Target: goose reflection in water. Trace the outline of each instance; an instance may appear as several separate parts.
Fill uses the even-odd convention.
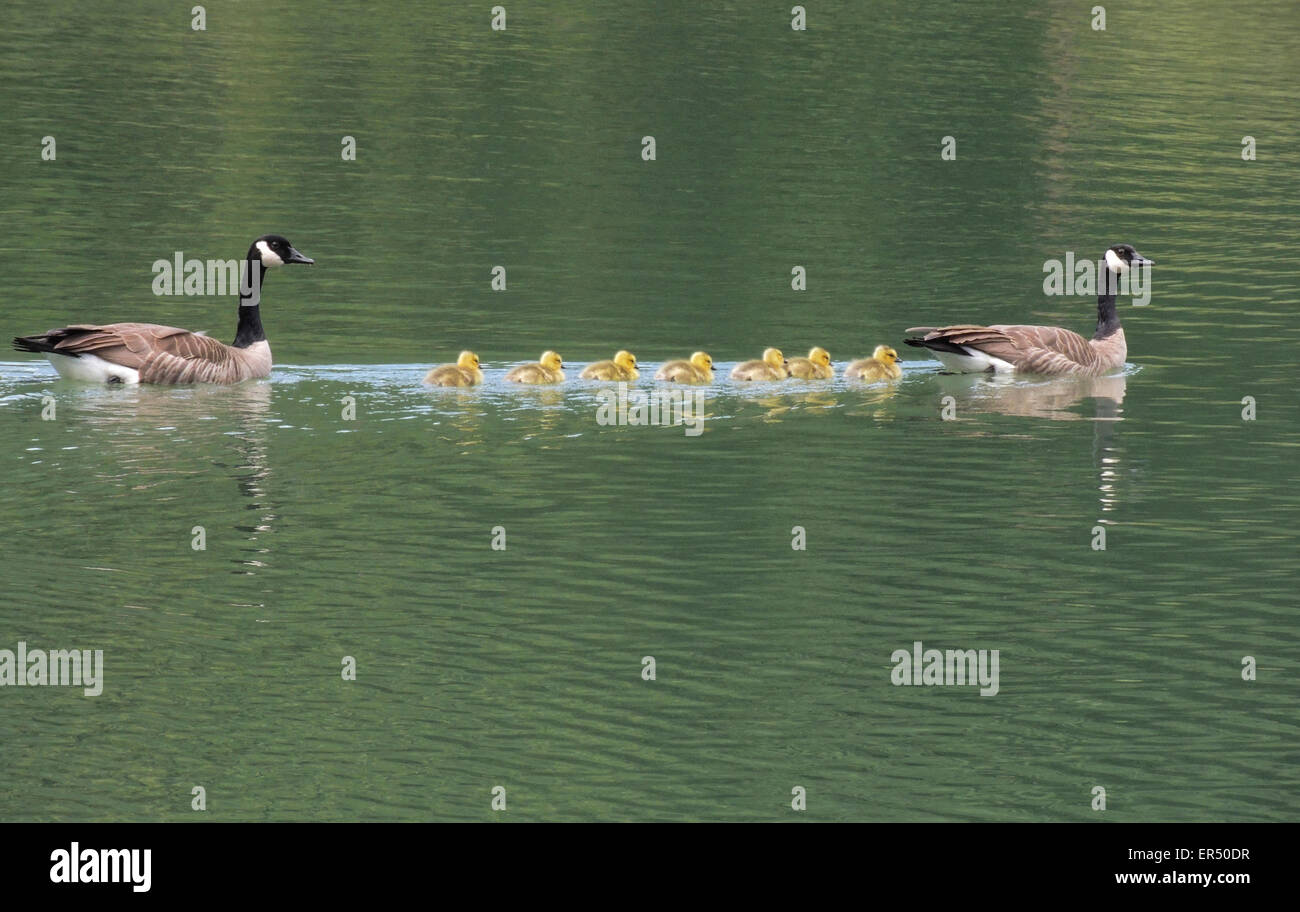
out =
[[[238,562],[248,568],[242,572],[250,574],[267,565],[260,556],[270,554],[270,547],[258,546],[258,539],[265,533],[271,533],[277,516],[266,487],[271,471],[267,453],[266,429],[270,412],[272,393],[271,383],[242,383],[230,405],[230,410],[238,422],[241,433],[229,436],[236,442],[234,448],[243,457],[242,463],[224,467],[232,471],[242,495],[250,499],[248,509],[261,513],[253,525],[240,527],[248,536],[250,556]]]
[[[262,534],[272,532],[277,515],[266,488],[272,473],[267,452],[267,426],[271,418],[272,384],[266,381],[250,381],[230,386],[195,385],[182,387],[130,386],[87,387],[78,391],[74,407],[94,438],[112,454],[131,490],[138,492],[160,487],[182,476],[203,477],[214,467],[235,481],[239,494],[250,501],[246,508],[258,514],[252,524],[238,526],[249,542],[251,555],[237,560],[243,569],[235,572],[250,573],[266,565],[262,557],[270,551],[257,543]]]
[[[1113,512],[1118,501],[1116,484],[1122,467],[1120,450],[1116,447],[1114,438],[1117,423],[1123,420],[1123,403],[1128,382],[1125,374],[1096,377],[1069,377],[1035,378],[1011,375],[985,374],[981,375],[938,375],[941,396],[953,396],[957,416],[973,413],[996,413],[1010,416],[1068,421],[1090,420],[1094,422],[1093,455],[1098,474],[1099,505],[1102,513]],[[1092,401],[1092,415],[1074,408],[1086,400]]]
[[[958,417],[963,413],[996,413],[1012,416],[1068,420],[1120,421],[1127,377],[1122,374],[1099,377],[1069,377],[1035,378],[1006,374],[952,375],[936,375],[940,385],[940,394],[954,396]],[[1096,401],[1094,415],[1087,415],[1070,409],[1087,399]]]

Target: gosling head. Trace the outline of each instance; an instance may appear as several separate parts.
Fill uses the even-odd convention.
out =
[[[1127,273],[1132,266],[1154,265],[1154,261],[1147,259],[1132,246],[1128,244],[1115,244],[1106,251],[1105,260],[1108,270],[1120,276]]]
[[[886,364],[901,363],[901,359],[895,350],[891,347],[884,345],[878,345],[873,352],[873,359]]]
[[[474,370],[478,369],[480,365],[479,358],[474,352],[466,350],[461,352],[457,361],[457,366],[462,368]]]
[[[540,357],[539,362],[542,366],[550,370],[557,370],[561,369],[563,365],[561,357],[555,351],[547,350]]]
[[[692,354],[689,360],[692,365],[704,371],[712,371],[713,363],[711,356],[707,352],[697,351]]]
[[[831,366],[831,359],[829,353],[823,347],[817,346],[811,349],[808,356],[808,360],[815,364],[826,367]]]
[[[635,356],[627,350],[620,350],[615,355],[613,359],[614,363],[629,370],[637,370],[637,362]]]
[[[280,235],[268,234],[257,239],[249,249],[248,259],[258,261],[265,267],[276,267],[295,263],[299,264],[314,265],[314,260],[302,254],[293,247],[287,239]]]
[[[768,364],[779,369],[784,369],[787,364],[785,357],[779,349],[769,347],[765,349],[762,355],[762,360]]]

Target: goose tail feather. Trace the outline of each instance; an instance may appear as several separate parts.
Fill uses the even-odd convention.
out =
[[[16,351],[35,353],[46,353],[56,351],[56,344],[48,338],[47,334],[25,337],[14,337],[13,346]]]
[[[941,338],[932,339],[916,338],[905,338],[904,343],[910,346],[963,355],[968,353],[965,348]]]

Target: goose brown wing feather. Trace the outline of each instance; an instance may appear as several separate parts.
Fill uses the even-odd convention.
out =
[[[229,383],[270,374],[270,358],[266,357],[264,366],[251,350],[234,348],[207,336],[183,331],[157,339],[145,356],[140,371],[142,381],[158,383],[191,383],[198,382]]]
[[[1062,373],[1081,368],[1090,369],[1099,363],[1098,350],[1086,339],[1077,333],[1060,327],[1022,325],[994,327],[1003,331],[1015,344],[1020,353],[1017,359],[1007,359],[1023,371],[1035,373]]]

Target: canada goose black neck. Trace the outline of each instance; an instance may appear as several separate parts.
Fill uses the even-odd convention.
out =
[[[232,346],[236,348],[246,348],[255,343],[266,340],[260,317],[260,291],[267,272],[267,267],[263,262],[255,242],[249,249],[246,259],[245,267],[241,277],[238,324],[236,336]]]
[[[1114,248],[1110,248],[1102,258],[1099,279],[1101,286],[1098,298],[1098,320],[1093,340],[1103,340],[1112,335],[1121,328],[1116,306],[1116,293],[1119,289],[1119,276],[1116,270],[1123,265]],[[1111,258],[1116,258],[1116,266],[1111,265]]]
[[[1098,299],[1098,321],[1094,341],[1104,341],[1121,329],[1115,303],[1116,294],[1120,289],[1121,274],[1129,274],[1130,282],[1132,271],[1151,266],[1153,262],[1142,255],[1130,244],[1123,243],[1114,245],[1106,250],[1101,261],[1104,265],[1099,276],[1102,286]],[[1130,293],[1126,287],[1125,293]]]
[[[1110,285],[1114,280],[1114,274],[1108,270],[1102,280],[1107,285],[1098,298],[1098,314],[1096,331],[1093,339],[1098,340],[1105,339],[1119,330],[1121,326],[1116,307],[1116,299],[1114,293],[1107,293],[1112,290]]]

